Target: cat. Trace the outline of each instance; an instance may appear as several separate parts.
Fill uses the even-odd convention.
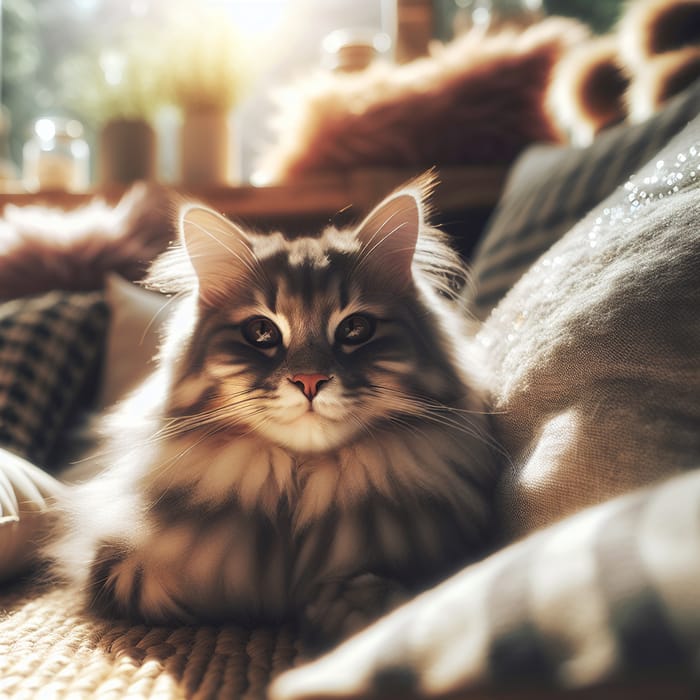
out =
[[[200,204],[186,203],[179,214],[180,241],[154,263],[147,284],[172,295],[177,307],[165,332],[155,372],[104,421],[105,439],[96,456],[106,468],[86,483],[72,487],[58,509],[60,534],[50,549],[58,574],[83,590],[91,607],[99,613],[160,623],[227,619],[244,623],[299,618],[308,638],[327,645],[354,631],[420,588],[457,569],[488,542],[491,494],[497,470],[477,357],[470,348],[454,287],[465,271],[440,232],[426,224],[429,179],[413,181],[384,199],[354,230],[329,227],[317,235],[287,239],[278,233],[263,235],[246,230]]]

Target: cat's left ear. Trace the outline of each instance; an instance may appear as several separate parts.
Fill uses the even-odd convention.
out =
[[[368,261],[394,282],[401,285],[409,283],[412,279],[411,267],[420,231],[425,224],[425,206],[423,200],[425,190],[420,182],[407,186],[395,192],[379,204],[366,218],[359,227],[356,234],[362,246]]]

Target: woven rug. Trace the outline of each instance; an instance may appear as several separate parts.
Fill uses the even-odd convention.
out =
[[[250,630],[235,626],[155,627],[95,619],[83,613],[77,600],[65,589],[26,582],[0,588],[0,698],[26,699],[97,698],[101,700],[193,698],[253,699],[263,697],[271,678],[292,665],[297,653],[293,631],[288,628]]]

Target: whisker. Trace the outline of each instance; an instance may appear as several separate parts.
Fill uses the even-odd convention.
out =
[[[183,298],[187,293],[183,291],[173,295],[165,301],[161,307],[155,312],[144,329],[139,340],[139,345],[142,345],[146,336],[149,332],[158,318],[162,315],[171,304]]]
[[[428,397],[417,398],[394,388],[373,386],[371,388],[386,407],[393,414],[388,418],[393,421],[399,416],[412,417],[419,417],[436,425],[441,425],[478,440],[491,449],[509,464],[511,464],[511,458],[504,446],[489,432],[486,426],[468,420],[470,416],[486,416],[491,415],[491,411],[481,411],[448,406]],[[417,429],[413,423],[408,423],[413,431]]]

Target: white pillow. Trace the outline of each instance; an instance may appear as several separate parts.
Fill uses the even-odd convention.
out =
[[[110,311],[110,318],[100,391],[97,400],[97,410],[103,409],[120,400],[152,370],[162,327],[170,312],[169,299],[158,293],[149,291],[127,281],[116,274],[109,274],[106,283],[106,296]]]
[[[0,582],[18,573],[31,562],[44,526],[48,520],[48,500],[60,494],[62,485],[50,475],[27,461],[7,450],[0,448]]]

